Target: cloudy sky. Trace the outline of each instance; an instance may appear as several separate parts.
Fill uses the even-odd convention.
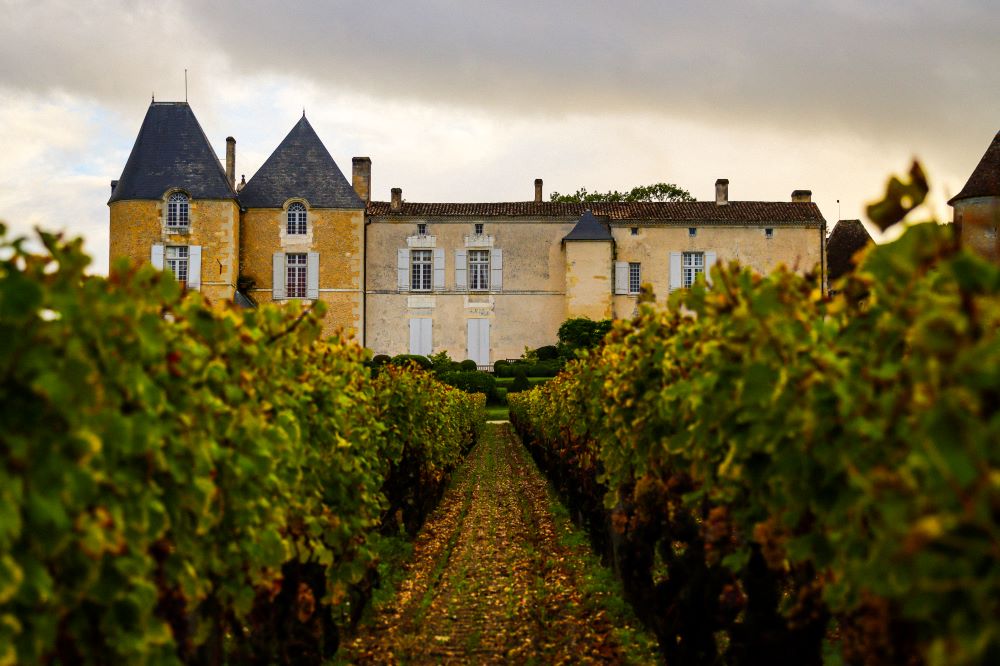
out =
[[[109,180],[119,177],[151,98],[183,101],[185,67],[191,106],[221,156],[227,134],[237,137],[237,174],[252,175],[304,111],[346,174],[353,155],[368,155],[373,160],[373,197],[385,200],[397,185],[409,201],[498,201],[531,199],[535,177],[544,178],[546,191],[606,190],[665,181],[687,188],[699,199],[712,198],[715,178],[729,177],[731,199],[787,200],[793,189],[811,189],[829,223],[841,218],[859,217],[889,173],[904,171],[914,155],[926,164],[940,215],[948,215],[943,202],[961,188],[1000,126],[1000,11],[995,0],[842,0],[831,2],[768,0],[672,2],[652,0],[615,2],[431,0],[423,2],[120,0],[0,0],[0,218],[20,234],[37,225],[85,236],[97,272],[106,271]]]

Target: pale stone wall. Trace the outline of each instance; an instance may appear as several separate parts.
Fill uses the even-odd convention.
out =
[[[236,284],[238,255],[239,221],[239,209],[234,200],[191,200],[189,206],[190,227],[186,231],[168,230],[165,221],[165,198],[161,200],[133,200],[117,201],[110,204],[110,256],[112,261],[123,256],[135,262],[150,262],[152,244],[177,245],[198,245],[202,247],[201,279],[201,293],[210,300],[218,302],[232,300]]]
[[[594,320],[600,320],[612,317],[613,275],[613,243],[609,241],[570,241],[565,243],[566,263],[566,281],[565,318],[580,317],[587,317]]]
[[[467,358],[467,318],[490,318],[490,361],[519,357],[527,346],[533,348],[556,343],[558,326],[564,321],[566,277],[565,256],[560,240],[573,229],[575,219],[556,220],[526,219],[446,219],[389,218],[373,220],[368,229],[368,316],[366,345],[378,353],[393,355],[409,352],[409,318],[430,317],[434,319],[432,336],[433,352],[445,350],[453,359]],[[424,246],[444,249],[445,288],[436,292],[400,293],[397,287],[397,250],[408,248],[408,239],[416,236],[418,223],[427,224],[427,237],[417,242]],[[494,249],[503,250],[503,286],[499,294],[456,290],[455,250]],[[474,226],[477,222],[484,225],[483,238],[474,238]]]
[[[340,329],[355,337],[363,329],[362,288],[364,265],[364,212],[360,209],[312,209],[307,207],[307,233],[303,235],[287,235],[286,209],[248,209],[243,213],[240,255],[241,259],[241,276],[253,278],[255,282],[254,297],[260,304],[272,302],[272,268],[273,256],[275,252],[296,253],[319,252],[319,298],[329,306],[324,322],[324,334],[331,334]]]
[[[961,241],[963,246],[994,262],[1000,262],[1000,198],[994,197],[978,197],[969,199],[961,200],[955,203],[954,220],[961,231]]]

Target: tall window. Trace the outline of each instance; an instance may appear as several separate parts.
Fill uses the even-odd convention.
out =
[[[307,291],[307,254],[303,253],[297,253],[293,254],[286,254],[286,292],[288,298],[305,298]]]
[[[470,290],[489,290],[490,261],[490,254],[489,250],[470,250],[468,255],[469,271],[469,284]]]
[[[698,252],[684,252],[682,264],[683,272],[683,288],[689,288],[694,284],[696,277],[704,272],[704,253]]]
[[[188,276],[188,260],[189,254],[187,246],[167,246],[165,249],[165,263],[166,267],[175,277],[178,282],[182,283],[186,283]]]
[[[288,208],[287,213],[287,233],[290,235],[300,235],[307,233],[306,216],[306,207],[301,203],[296,202],[291,204]]]
[[[629,263],[629,294],[638,294],[640,290],[641,280],[641,264],[637,262]]]
[[[411,291],[430,291],[432,283],[432,250],[410,250],[411,268]]]
[[[176,192],[168,197],[167,210],[167,228],[187,228],[189,225],[189,200],[186,194]]]

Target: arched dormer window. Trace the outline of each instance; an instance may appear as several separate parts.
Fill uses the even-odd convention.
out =
[[[189,199],[187,195],[181,192],[175,192],[169,196],[167,204],[167,227],[176,229],[189,227]]]
[[[290,235],[301,235],[307,233],[306,214],[306,207],[301,203],[296,202],[291,204],[287,210],[287,233]]]

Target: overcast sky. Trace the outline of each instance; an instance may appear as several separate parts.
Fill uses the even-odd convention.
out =
[[[844,0],[829,2],[766,0],[727,2],[444,1],[410,2],[128,1],[0,0],[0,216],[19,234],[37,225],[84,236],[98,272],[107,271],[109,182],[120,175],[150,100],[184,100],[184,68],[188,68],[190,105],[221,156],[227,134],[237,138],[237,173],[250,178],[304,111],[347,177],[354,154],[372,157],[374,199],[388,199],[390,187],[401,187],[408,201],[506,201],[531,199],[536,176],[545,179],[545,192],[620,189],[663,181],[677,183],[700,199],[713,198],[715,178],[729,177],[731,199],[787,200],[793,189],[811,189],[829,223],[842,218],[862,217],[865,202],[877,197],[888,173],[905,171],[913,155],[925,162],[940,215],[951,215],[943,202],[960,189],[1000,127],[1000,8],[995,0],[910,1]]]

